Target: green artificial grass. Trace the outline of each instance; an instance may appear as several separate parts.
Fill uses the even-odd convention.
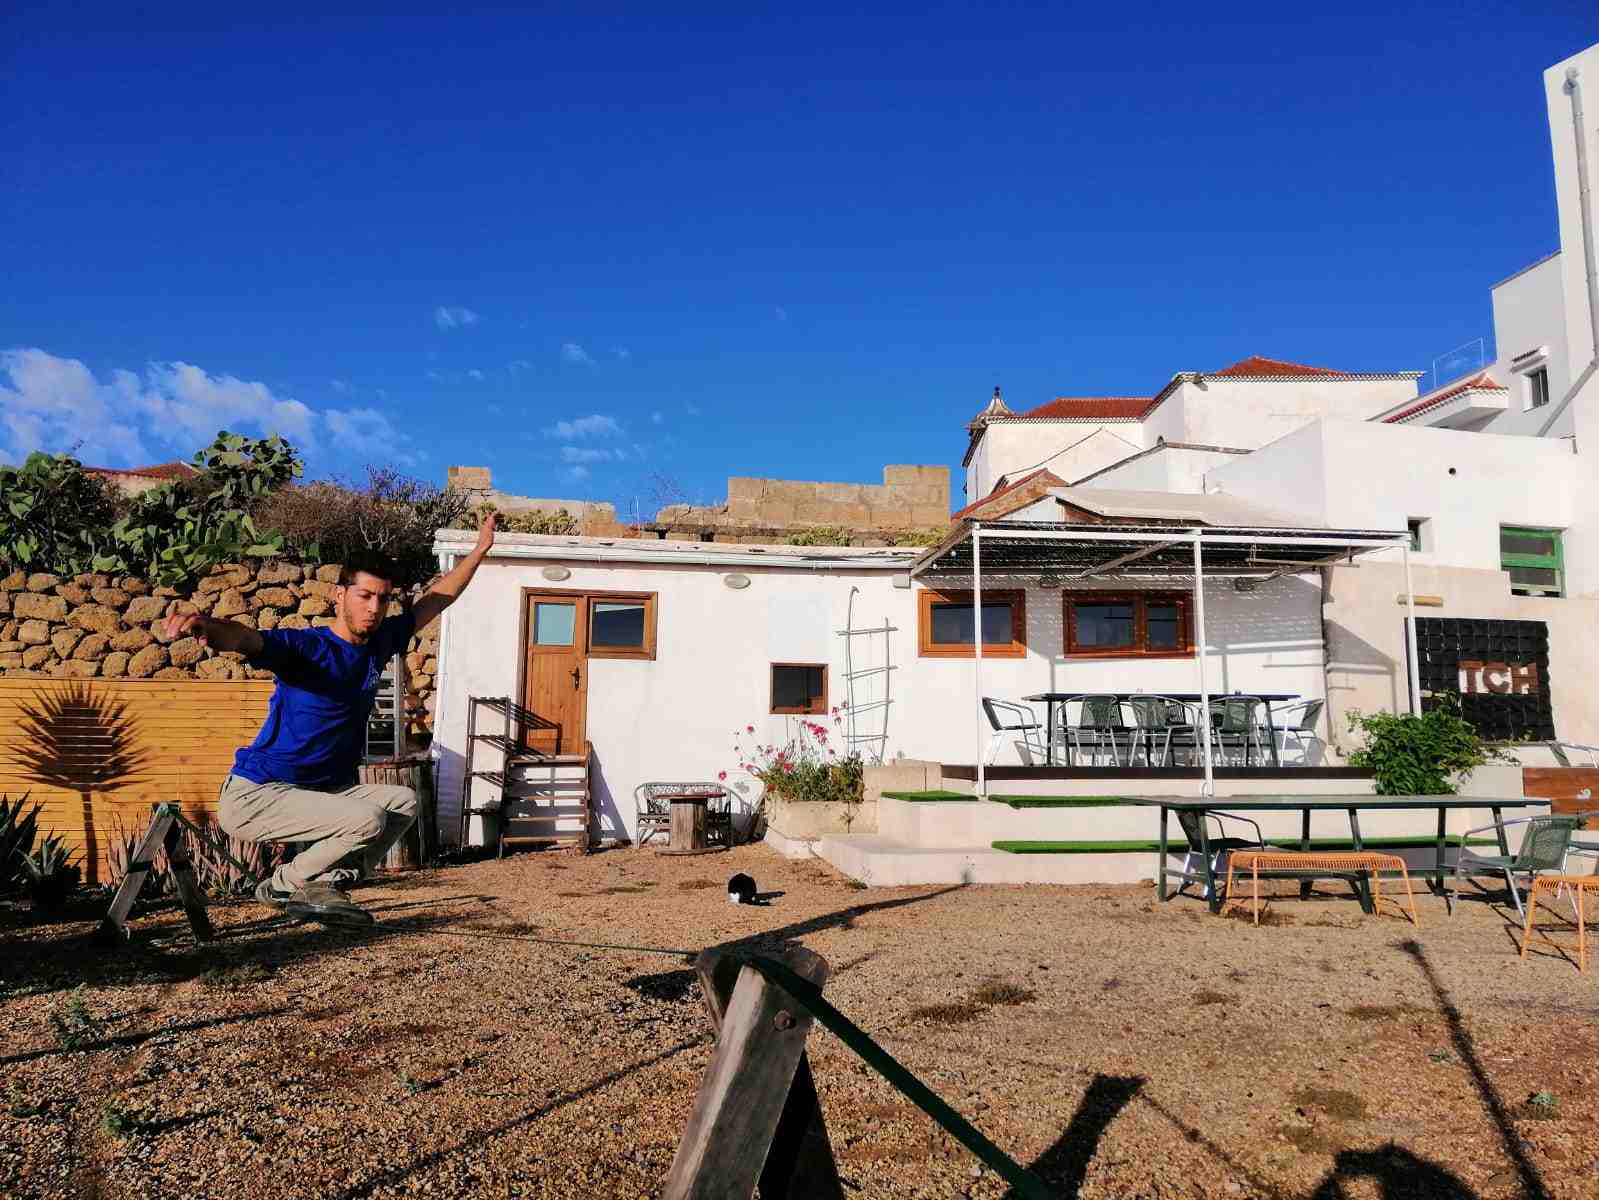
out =
[[[1029,795],[991,795],[988,800],[1005,804],[1013,809],[1032,808],[1065,808],[1117,806],[1126,803],[1125,798],[1113,796],[1051,796]],[[974,801],[978,798],[970,794],[943,790],[920,791],[886,791],[881,794],[885,798],[914,802]]]
[[[1155,841],[1071,840],[997,840],[991,843],[993,848],[1007,853],[1030,854],[1138,853],[1159,853],[1159,843]],[[1433,847],[1437,839],[1428,837],[1394,837],[1366,840],[1363,845],[1364,850],[1378,850]],[[1310,845],[1313,850],[1354,850],[1350,839],[1312,839]],[[1298,842],[1272,841],[1267,845],[1284,849],[1300,849]],[[1185,848],[1181,839],[1168,844],[1168,853],[1183,853]],[[1468,845],[1496,844],[1495,839],[1469,839]],[[1458,847],[1458,839],[1452,838],[1445,844]]]
[[[1102,807],[1121,806],[1127,803],[1126,797],[1110,796],[1041,796],[1019,795],[993,795],[988,798],[992,801],[1005,804],[1013,809]]]

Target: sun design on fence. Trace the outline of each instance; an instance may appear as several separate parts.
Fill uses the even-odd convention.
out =
[[[22,707],[17,724],[24,737],[14,756],[18,770],[35,784],[77,793],[82,807],[85,861],[92,874],[100,852],[95,824],[94,798],[139,784],[148,761],[136,723],[125,702],[83,683],[71,683],[40,694]]]

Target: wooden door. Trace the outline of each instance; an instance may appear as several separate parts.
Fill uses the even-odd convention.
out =
[[[566,593],[535,593],[528,595],[526,619],[526,667],[524,675],[524,705],[536,715],[533,727],[524,731],[523,741],[531,748],[547,753],[582,754],[586,733],[586,702],[589,666],[587,652],[588,604],[586,596]]]

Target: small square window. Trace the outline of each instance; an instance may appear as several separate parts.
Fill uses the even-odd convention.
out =
[[[1413,517],[1408,519],[1407,524],[1410,537],[1409,549],[1413,552],[1422,552],[1431,550],[1431,541],[1430,520],[1426,518],[1417,518]]]
[[[1500,531],[1501,569],[1509,575],[1512,593],[1517,595],[1558,597],[1563,595],[1563,555],[1560,530],[1501,526]]]
[[[770,711],[774,714],[822,714],[828,712],[827,695],[827,667],[819,664],[771,664],[771,700]]]
[[[1526,410],[1531,410],[1547,405],[1550,399],[1548,373],[1547,367],[1540,367],[1525,374],[1526,399]]]

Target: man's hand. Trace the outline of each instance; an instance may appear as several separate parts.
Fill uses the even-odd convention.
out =
[[[205,616],[197,612],[175,612],[165,617],[162,627],[165,642],[170,642],[186,635],[191,631],[197,631],[197,636],[204,640],[206,636],[205,628],[206,620]]]
[[[177,612],[166,617],[161,627],[166,643],[189,634],[200,637],[212,650],[241,652],[249,656],[261,653],[264,643],[258,631],[232,621],[208,617],[196,612]]]
[[[478,538],[473,552],[480,558],[488,553],[492,546],[495,534],[497,522],[497,512],[491,509],[483,516],[480,524]]]
[[[481,519],[478,536],[474,549],[450,571],[435,582],[431,588],[417,601],[412,610],[416,630],[420,631],[440,615],[461,593],[470,582],[479,565],[492,549],[497,525],[497,513],[490,509]]]

